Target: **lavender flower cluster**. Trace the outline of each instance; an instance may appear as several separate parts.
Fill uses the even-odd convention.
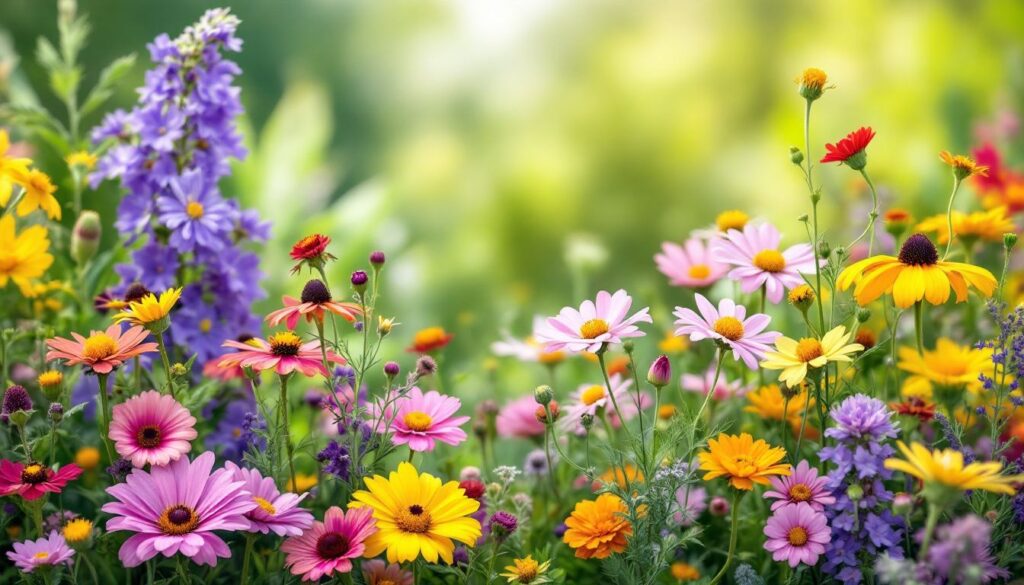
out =
[[[242,42],[234,34],[240,21],[226,9],[213,9],[172,41],[165,33],[148,46],[155,67],[147,72],[137,106],[129,112],[120,110],[110,113],[91,135],[96,145],[113,143],[100,160],[91,179],[94,186],[105,179],[117,179],[127,192],[120,204],[116,226],[129,242],[143,242],[131,255],[132,262],[116,267],[126,286],[137,281],[154,292],[185,283],[180,310],[174,317],[170,333],[173,344],[197,355],[201,364],[219,355],[222,341],[259,328],[259,318],[252,313],[251,304],[266,295],[257,284],[262,278],[257,255],[243,249],[243,243],[265,241],[269,236],[269,223],[261,221],[254,210],[241,210],[236,200],[223,198],[218,187],[219,180],[230,173],[229,161],[247,155],[234,120],[243,112],[234,78],[242,72],[236,64],[222,56],[222,52],[240,52]]]
[[[992,524],[980,517],[972,514],[958,518],[938,528],[936,541],[928,551],[927,558],[917,562],[910,560],[899,560],[884,556],[876,562],[876,571],[880,582],[890,584],[916,584],[939,585],[950,584],[987,583],[1010,576],[1007,571],[997,566],[991,551]],[[918,535],[919,541],[923,533]]]

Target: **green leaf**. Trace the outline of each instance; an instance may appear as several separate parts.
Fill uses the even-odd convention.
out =
[[[70,151],[68,133],[61,123],[50,115],[47,111],[37,106],[17,105],[7,105],[0,108],[0,120],[8,121],[13,125],[18,126],[21,130],[37,136],[41,138],[62,155]]]
[[[50,82],[51,88],[60,99],[65,102],[70,102],[75,98],[79,84],[81,80],[81,70],[75,67],[63,68],[51,72],[50,77]]]
[[[36,59],[42,67],[51,73],[63,67],[63,63],[56,48],[46,38],[40,37],[37,42]]]
[[[134,66],[136,59],[136,54],[130,54],[116,59],[103,69],[97,82],[86,98],[80,110],[80,115],[84,117],[103,105],[112,94],[114,87]]]

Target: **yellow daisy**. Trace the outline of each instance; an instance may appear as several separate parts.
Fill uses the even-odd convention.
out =
[[[790,423],[799,421],[805,408],[814,404],[814,399],[808,397],[808,392],[803,388],[786,403],[784,395],[777,384],[769,384],[749,393],[746,397],[750,404],[743,409],[747,412],[753,413],[765,420],[781,421],[785,418]]]
[[[419,473],[411,463],[404,462],[387,478],[377,475],[363,479],[368,490],[356,490],[348,507],[371,506],[379,530],[366,541],[366,557],[374,557],[386,551],[388,563],[415,561],[421,554],[426,561],[435,564],[439,557],[449,565],[453,562],[454,539],[472,547],[481,535],[481,524],[470,516],[479,509],[479,502],[466,496],[458,482],[452,481],[442,484],[441,480],[426,473]]]
[[[42,209],[50,219],[60,220],[61,216],[61,207],[54,195],[56,188],[48,175],[36,169],[31,169],[27,173],[14,175],[14,180],[24,188],[25,192],[17,206],[16,211],[19,216],[24,216],[38,209]]]
[[[830,361],[847,362],[851,361],[849,354],[863,350],[863,346],[857,343],[848,343],[851,336],[842,324],[828,332],[819,340],[815,338],[803,338],[798,341],[784,336],[777,338],[775,342],[776,350],[765,353],[766,359],[760,363],[763,368],[782,371],[778,379],[791,388],[796,387],[806,378],[809,368],[821,368]]]
[[[532,554],[522,559],[513,559],[513,564],[505,567],[506,572],[500,575],[506,577],[508,583],[529,584],[538,585],[549,582],[544,575],[550,565],[550,560],[539,563],[532,558]]]
[[[1024,482],[1024,475],[1001,475],[1002,467],[1001,462],[975,462],[965,465],[962,452],[950,449],[929,450],[923,445],[916,442],[909,447],[899,440],[897,444],[905,459],[887,458],[884,464],[886,468],[903,472],[919,479],[924,483],[926,490],[931,486],[950,488],[960,491],[973,490],[981,490],[1013,496],[1016,492],[1012,484],[1016,482]]]
[[[7,286],[9,280],[13,280],[21,290],[22,295],[29,297],[34,295],[33,281],[43,275],[53,262],[54,258],[48,251],[50,242],[45,228],[38,225],[30,226],[18,234],[15,229],[15,218],[8,214],[0,218],[0,288]]]
[[[32,161],[27,158],[9,157],[10,142],[8,133],[4,130],[0,130],[0,206],[6,206],[10,199],[13,189],[14,184],[19,181],[14,180],[16,177],[21,178],[28,174],[28,168]]]
[[[116,323],[127,322],[132,324],[145,326],[159,321],[166,318],[179,299],[182,292],[182,288],[170,288],[161,293],[158,298],[155,293],[149,293],[137,301],[129,302],[127,309],[116,314],[112,317]]]
[[[982,176],[987,176],[989,168],[987,166],[979,165],[970,157],[963,155],[954,155],[947,151],[942,151],[939,155],[941,160],[951,167],[957,178],[961,180],[975,174]]]
[[[978,239],[995,242],[1001,242],[1005,233],[1016,232],[1016,226],[1008,216],[1006,206],[1001,206],[985,211],[978,211],[967,214],[957,211],[952,211],[952,221],[954,234],[959,238],[968,242],[972,242]],[[940,243],[947,243],[949,239],[948,226],[948,217],[944,214],[928,217],[915,227],[920,232],[937,233],[936,240]]]
[[[934,350],[926,350],[920,355],[915,348],[900,347],[898,367],[907,372],[937,385],[956,387],[965,387],[976,394],[983,387],[979,379],[979,374],[984,373],[991,375],[993,367],[991,360],[992,352],[990,348],[977,348],[970,346],[962,346],[947,338],[938,338]]]
[[[90,170],[94,168],[97,162],[97,156],[85,150],[81,150],[68,154],[65,160],[69,167],[80,166],[87,170]]]

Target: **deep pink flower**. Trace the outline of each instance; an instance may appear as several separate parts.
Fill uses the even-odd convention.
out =
[[[816,564],[831,539],[831,532],[824,513],[816,511],[805,501],[794,505],[787,505],[776,511],[768,520],[763,532],[768,538],[764,545],[765,550],[772,552],[774,561],[786,561],[793,568],[802,563],[812,566]]]
[[[706,287],[712,285],[724,276],[728,271],[728,266],[719,262],[711,257],[707,247],[702,239],[694,237],[684,242],[682,246],[673,242],[663,242],[662,247],[662,253],[656,254],[654,258],[659,271],[669,278],[669,282],[673,285],[693,288]]]
[[[461,406],[461,400],[442,394],[432,390],[424,394],[420,388],[413,386],[407,393],[396,401],[394,415],[390,428],[393,443],[397,445],[407,444],[412,451],[432,451],[437,440],[450,445],[457,445],[467,439],[467,434],[459,427],[471,418],[467,416],[454,416]]]
[[[728,274],[729,278],[740,282],[742,292],[750,293],[764,287],[767,299],[773,303],[780,303],[786,290],[805,283],[801,274],[814,272],[814,252],[809,244],[796,244],[780,252],[781,233],[770,223],[748,224],[742,231],[731,230],[713,241],[710,246],[712,257],[733,267]]]
[[[38,463],[31,463],[26,466],[20,463],[7,460],[0,460],[0,496],[5,496],[17,494],[26,500],[34,500],[40,498],[47,492],[60,493],[66,484],[80,476],[83,470],[75,464],[70,464],[60,468],[56,472]]]
[[[348,573],[353,569],[352,560],[361,557],[365,550],[364,540],[377,531],[372,508],[367,506],[348,510],[347,513],[337,506],[333,506],[325,512],[324,522],[314,522],[311,528],[300,536],[289,538],[281,545],[281,551],[287,554],[286,563],[293,575],[301,575],[303,580],[312,581],[337,573]]]
[[[827,477],[818,475],[818,470],[810,466],[807,460],[802,460],[793,470],[792,474],[788,476],[777,476],[770,478],[772,489],[765,492],[764,497],[778,500],[771,505],[771,510],[775,511],[784,506],[805,502],[811,506],[815,511],[823,511],[825,505],[834,504],[836,500],[826,486]]]
[[[162,394],[154,390],[149,390],[113,407],[109,436],[115,443],[115,447],[119,455],[130,460],[135,467],[142,467],[147,464],[161,466],[177,459],[191,450],[191,442],[198,436],[195,428],[196,420],[187,409],[170,396]]]
[[[281,493],[275,485],[273,478],[263,477],[258,470],[240,467],[229,461],[225,465],[225,469],[232,474],[234,480],[244,482],[244,489],[248,491],[257,506],[245,514],[251,525],[248,532],[267,534],[272,531],[279,536],[298,536],[313,525],[313,514],[298,506],[309,492],[299,495],[289,492]]]
[[[67,544],[63,536],[58,531],[51,531],[48,537],[32,541],[14,542],[13,550],[6,553],[8,558],[24,573],[30,573],[39,566],[49,566],[61,564],[70,565],[75,552]]]
[[[545,351],[567,350],[574,352],[597,352],[604,344],[621,343],[624,338],[641,337],[645,335],[635,324],[641,322],[653,322],[646,307],[631,316],[626,316],[632,304],[632,298],[621,288],[613,294],[603,291],[598,292],[596,301],[585,300],[580,306],[579,310],[569,307],[563,308],[557,316],[548,318],[545,324],[534,332],[537,340],[545,344]]]
[[[281,375],[287,375],[297,370],[306,376],[312,376],[318,373],[326,377],[328,373],[323,364],[319,339],[303,343],[300,338],[289,330],[273,334],[267,340],[253,338],[245,342],[230,340],[224,342],[222,346],[239,350],[222,356],[218,362],[218,367],[224,368],[241,367],[250,367],[256,371],[271,370]],[[327,354],[328,362],[344,365],[346,360],[328,349]]]
[[[520,438],[540,437],[545,433],[545,425],[537,420],[536,413],[538,405],[532,394],[509,402],[502,407],[496,419],[496,429],[499,436],[507,438],[515,437]]]
[[[776,332],[764,332],[772,318],[764,314],[756,314],[746,317],[746,308],[742,305],[738,305],[731,299],[722,299],[717,309],[702,295],[696,292],[695,301],[700,314],[688,308],[676,307],[674,314],[677,318],[675,324],[679,326],[674,333],[678,336],[687,335],[693,341],[712,339],[728,346],[732,351],[734,359],[742,359],[751,370],[757,370],[759,360],[770,350],[770,346],[780,334]]]

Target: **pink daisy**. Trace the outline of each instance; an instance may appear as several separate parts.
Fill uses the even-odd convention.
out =
[[[677,489],[675,493],[677,508],[673,515],[675,522],[682,526],[689,526],[695,523],[698,517],[707,509],[708,503],[708,498],[706,490],[700,486],[686,485]]]
[[[620,343],[624,338],[641,337],[645,335],[635,324],[641,322],[651,323],[652,319],[646,307],[626,318],[632,304],[632,298],[621,288],[613,294],[603,291],[599,292],[595,301],[585,300],[578,310],[571,307],[564,307],[557,316],[548,318],[545,324],[534,332],[538,341],[545,344],[545,351],[567,350],[573,352],[598,352],[605,344]]]
[[[581,416],[585,414],[597,416],[600,410],[613,411],[615,402],[623,411],[623,418],[630,420],[636,413],[635,405],[631,410],[628,405],[634,404],[634,398],[630,396],[630,388],[632,384],[632,380],[617,373],[609,377],[610,386],[614,395],[614,402],[609,394],[608,389],[605,384],[584,384],[578,387],[576,391],[571,394],[569,404],[559,419],[559,423],[562,427],[581,435],[585,430],[580,423]]]
[[[303,343],[295,333],[284,331],[270,335],[267,340],[253,338],[245,342],[230,340],[224,342],[223,347],[233,348],[239,351],[222,356],[218,362],[218,367],[227,368],[236,366],[249,367],[256,371],[272,370],[281,375],[287,375],[297,370],[306,376],[312,376],[318,373],[326,377],[328,373],[323,365],[319,339]],[[328,361],[342,365],[346,363],[342,357],[329,350],[327,354]]]
[[[742,232],[733,229],[711,242],[711,257],[718,261],[735,266],[728,274],[729,278],[740,281],[742,292],[751,293],[765,286],[767,299],[773,303],[780,303],[785,290],[806,283],[800,273],[814,273],[814,252],[809,244],[798,244],[790,247],[783,252],[779,250],[781,235],[775,227],[767,223],[757,225],[746,225]]]
[[[730,268],[712,258],[703,240],[699,238],[690,238],[681,245],[671,242],[663,242],[662,247],[662,253],[656,254],[654,258],[659,271],[669,278],[670,284],[674,285],[694,288],[710,286],[723,277]]]
[[[718,343],[723,344],[732,351],[734,359],[742,359],[751,370],[756,370],[760,359],[770,350],[770,346],[780,334],[776,332],[764,332],[772,318],[764,314],[755,314],[747,318],[745,306],[737,305],[732,299],[722,299],[717,310],[703,295],[695,293],[695,301],[700,315],[688,308],[676,307],[674,314],[678,319],[674,322],[680,327],[674,332],[678,336],[687,335],[693,342],[711,338]]]
[[[270,325],[276,327],[284,320],[288,329],[294,329],[298,322],[300,317],[304,317],[308,323],[314,320],[322,323],[327,312],[341,317],[347,321],[354,322],[362,313],[362,308],[357,303],[334,301],[324,282],[314,278],[306,284],[302,291],[300,300],[286,295],[282,297],[284,307],[268,314],[266,318]]]
[[[80,476],[83,470],[73,463],[60,468],[56,472],[38,463],[31,463],[25,465],[7,460],[0,460],[0,496],[5,496],[17,494],[26,500],[36,500],[48,492],[55,493],[60,493],[66,484]]]
[[[352,560],[361,557],[365,550],[364,541],[376,531],[372,507],[364,507],[351,509],[346,512],[334,505],[325,512],[324,522],[314,522],[311,528],[300,536],[289,538],[279,548],[287,555],[286,564],[294,575],[301,575],[304,581],[314,581],[334,573],[348,573],[353,569]]]
[[[179,552],[198,564],[216,565],[218,558],[230,558],[232,552],[214,530],[235,531],[248,530],[251,524],[244,515],[257,506],[243,481],[235,481],[231,472],[225,469],[212,471],[215,459],[214,454],[208,450],[192,461],[184,456],[164,467],[152,467],[150,472],[135,468],[124,482],[106,488],[107,493],[117,500],[103,505],[101,510],[114,516],[107,522],[106,529],[111,532],[124,530],[135,533],[124,542],[119,551],[119,559],[127,567],[135,567],[159,554],[169,558]]]
[[[125,402],[114,406],[108,435],[115,443],[115,447],[119,455],[130,460],[135,467],[142,467],[147,464],[161,466],[177,459],[191,450],[190,441],[197,437],[196,420],[189,411],[173,398],[153,390],[149,390],[131,398]]]
[[[699,393],[704,396],[711,392],[717,364],[712,363],[703,375],[683,374],[680,381],[681,387],[686,390]],[[723,400],[732,397],[744,395],[748,391],[739,380],[729,381],[724,371],[719,374],[718,384],[713,387],[712,399]]]
[[[824,510],[824,506],[834,504],[836,500],[826,486],[826,477],[818,475],[817,469],[811,467],[806,460],[802,460],[793,470],[791,475],[783,477],[777,476],[770,478],[772,489],[765,492],[764,497],[779,500],[772,504],[771,510],[775,511],[782,507],[805,502],[811,506],[814,510],[820,512]]]
[[[827,524],[825,513],[815,511],[807,502],[801,502],[794,505],[787,505],[776,511],[767,521],[763,533],[768,537],[763,548],[772,553],[775,561],[786,561],[793,568],[802,563],[813,566],[824,552],[825,546],[831,539],[831,531]]]
[[[436,440],[454,446],[466,440],[468,435],[459,427],[471,418],[467,416],[454,416],[461,406],[461,401],[454,397],[443,395],[433,390],[424,394],[420,388],[414,386],[402,397],[395,402],[395,414],[389,429],[393,434],[391,439],[395,445],[407,444],[412,451],[433,451]]]
[[[8,558],[24,573],[31,573],[36,567],[59,565],[59,564],[70,565],[75,552],[67,544],[64,537],[57,531],[51,531],[48,537],[32,541],[14,542],[13,550],[6,553]]]
[[[545,425],[537,420],[536,413],[538,405],[533,396],[529,395],[511,401],[501,408],[496,419],[496,429],[499,436],[506,438],[516,437],[521,438],[539,437],[545,433]]]
[[[244,514],[250,523],[249,532],[266,534],[272,531],[279,536],[299,536],[313,524],[313,514],[298,506],[309,492],[299,495],[289,492],[281,493],[275,485],[273,479],[263,477],[258,470],[239,467],[235,463],[228,461],[225,465],[225,469],[232,474],[234,481],[244,481],[244,489],[248,491],[257,506]]]
[[[399,564],[395,563],[389,564],[379,558],[362,562],[362,567],[363,575],[367,585],[414,585],[414,575],[410,572],[402,569]]]
[[[104,331],[91,331],[88,338],[72,331],[73,340],[57,337],[47,340],[46,344],[50,349],[45,356],[46,360],[63,359],[66,365],[82,364],[97,374],[108,374],[128,360],[145,353],[158,351],[157,343],[151,342],[142,343],[150,333],[141,326],[134,326],[122,331],[121,324],[113,324]]]

